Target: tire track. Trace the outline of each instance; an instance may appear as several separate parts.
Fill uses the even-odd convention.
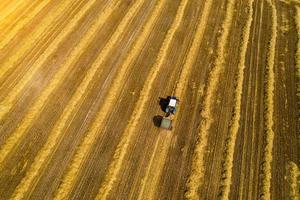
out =
[[[189,1],[185,0],[180,2],[175,18],[172,23],[171,27],[168,31],[161,47],[159,51],[158,55],[154,64],[150,70],[145,82],[146,83],[143,87],[138,100],[134,108],[134,110],[130,120],[123,133],[122,139],[118,145],[113,157],[113,160],[109,166],[107,175],[105,178],[104,183],[100,188],[98,198],[102,197],[107,195],[111,189],[115,180],[116,180],[121,168],[122,163],[128,150],[129,143],[132,138],[139,120],[141,116],[148,99],[147,98],[151,91],[152,86],[159,72],[162,67],[164,62],[166,59],[168,51],[174,36],[182,21],[185,9],[188,2]]]
[[[75,184],[77,175],[83,162],[84,162],[85,158],[90,151],[93,146],[94,142],[97,138],[99,129],[104,126],[104,122],[117,99],[118,94],[121,89],[121,85],[124,81],[126,73],[130,68],[132,62],[136,59],[143,48],[151,32],[157,18],[162,10],[164,3],[165,5],[166,0],[159,0],[158,4],[156,5],[152,14],[149,20],[143,28],[141,35],[137,40],[134,46],[122,65],[117,76],[114,80],[113,84],[110,89],[108,95],[98,113],[94,122],[84,138],[83,141],[78,148],[70,165],[69,169],[63,178],[62,182],[56,194],[54,199],[65,199],[69,196],[74,184]],[[99,198],[104,198],[107,194],[108,190],[105,190],[103,195],[96,197]]]
[[[64,110],[58,121],[56,123],[50,135],[42,149],[38,152],[37,156],[34,161],[30,168],[21,182],[17,187],[13,195],[12,194],[12,199],[23,199],[25,194],[28,192],[37,181],[39,175],[40,175],[43,168],[50,160],[51,154],[55,151],[55,147],[57,147],[63,137],[63,131],[68,124],[67,123],[72,115],[72,114],[77,112],[81,105],[95,76],[96,74],[98,77],[102,70],[99,72],[100,67],[102,67],[104,62],[110,54],[109,53],[121,38],[122,34],[137,12],[141,7],[145,1],[140,0],[135,2],[126,15],[122,20],[120,24],[113,35],[99,55],[96,60],[90,68],[87,73],[87,74],[83,80],[70,101]],[[105,21],[104,19],[99,21]]]
[[[85,50],[93,40],[99,29],[114,10],[118,3],[110,4],[104,11],[100,13],[95,22],[89,30],[84,36],[68,57],[69,58],[53,77],[50,82],[47,86],[42,92],[32,107],[31,107],[21,123],[13,133],[9,137],[1,148],[0,151],[0,169],[2,168],[3,162],[8,155],[23,137],[28,129],[41,113],[48,99],[60,84],[62,84],[67,73],[72,67]],[[94,1],[89,5],[93,5]]]
[[[92,0],[85,4],[84,6],[75,16],[67,26],[61,31],[60,36],[56,37],[51,44],[47,47],[43,53],[34,63],[27,72],[17,84],[7,95],[4,100],[0,103],[0,120],[2,120],[4,116],[8,113],[17,99],[18,96],[27,83],[31,82],[30,81],[35,75],[43,66],[43,63],[47,61],[47,60],[58,48],[63,41],[67,39],[67,38],[78,25],[81,18],[82,19],[85,15],[93,6],[96,2],[98,0]],[[4,72],[10,65],[5,64],[1,67],[6,69],[1,71]],[[28,42],[29,44],[34,44],[35,40],[36,39],[32,38],[31,37],[32,41]],[[39,31],[41,35],[44,31],[39,29]],[[8,60],[7,64],[8,63],[12,63]],[[61,13],[63,10],[59,9]]]
[[[240,58],[238,66],[238,72],[236,82],[236,87],[234,93],[234,105],[232,119],[231,118],[232,123],[229,129],[229,136],[227,141],[226,139],[225,152],[225,156],[224,160],[222,164],[222,170],[221,193],[221,199],[229,199],[230,187],[232,183],[232,171],[234,155],[236,140],[240,125],[242,96],[243,90],[244,75],[246,55],[250,36],[251,25],[253,20],[253,4],[254,0],[248,0],[249,9],[248,16],[246,23],[243,29],[242,36],[242,42],[240,48]]]
[[[262,172],[263,176],[262,185],[262,189],[260,199],[271,199],[271,190],[270,192],[271,184],[271,169],[272,155],[274,135],[273,127],[274,123],[273,115],[274,111],[274,87],[275,83],[274,76],[274,68],[275,54],[277,34],[277,13],[276,8],[272,1],[273,0],[267,0],[267,1],[271,8],[272,21],[271,38],[269,44],[268,54],[267,58],[266,75],[266,84],[264,102],[265,100],[264,127],[265,125],[266,145],[264,150],[263,167]]]
[[[204,157],[205,149],[207,145],[209,130],[213,121],[213,117],[212,108],[219,78],[222,71],[222,68],[225,62],[226,56],[226,51],[225,47],[227,46],[230,28],[231,28],[232,24],[235,0],[229,0],[227,3],[226,15],[222,25],[222,33],[218,40],[218,48],[217,57],[215,61],[214,66],[209,76],[204,97],[203,108],[201,112],[202,121],[200,125],[200,129],[198,135],[198,139],[197,143],[195,147],[194,154],[192,162],[192,170],[187,185],[187,191],[185,195],[187,199],[199,199],[198,189],[201,187],[204,170]]]

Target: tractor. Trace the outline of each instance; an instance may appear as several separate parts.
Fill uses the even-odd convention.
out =
[[[166,104],[164,110],[166,114],[166,116],[162,118],[160,125],[161,128],[165,129],[172,130],[172,124],[173,116],[176,112],[176,105],[179,101],[180,100],[176,98],[178,97],[172,96],[168,96],[166,100]]]

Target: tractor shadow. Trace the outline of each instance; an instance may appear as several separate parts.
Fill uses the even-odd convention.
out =
[[[167,98],[159,97],[159,104],[162,111],[165,112],[166,108],[167,107],[169,102],[168,97]]]
[[[163,117],[159,115],[157,115],[153,117],[153,122],[156,127],[160,127],[162,119],[163,119]]]

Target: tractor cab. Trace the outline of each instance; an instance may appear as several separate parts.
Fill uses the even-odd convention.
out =
[[[168,104],[165,109],[165,112],[168,114],[175,114],[176,112],[176,105],[179,100],[174,96],[170,96],[166,99],[168,100]]]

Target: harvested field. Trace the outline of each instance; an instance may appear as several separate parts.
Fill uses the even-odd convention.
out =
[[[51,0],[2,0],[0,6],[0,199],[205,199],[298,199],[300,195],[300,8],[300,2],[295,0],[229,0],[225,1],[211,0],[71,0],[67,1]],[[159,120],[165,115],[159,100],[175,94],[180,100],[171,131],[159,128]]]

